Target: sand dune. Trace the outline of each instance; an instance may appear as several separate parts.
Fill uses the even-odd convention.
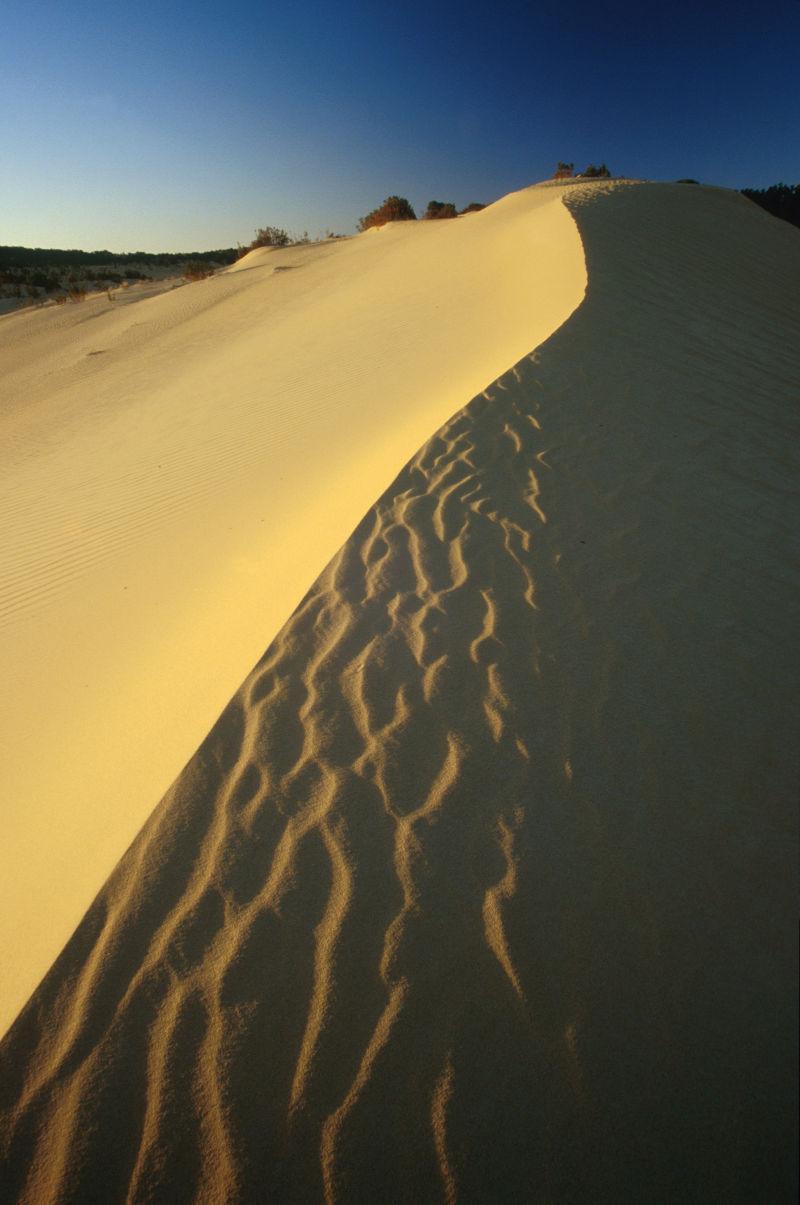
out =
[[[722,190],[634,184],[578,186],[563,194],[581,237],[589,276],[586,298],[563,326],[444,423],[380,496],[283,626],[98,895],[75,934],[1,1046],[5,1195],[19,1201],[666,1201],[794,1201],[794,803],[797,779],[796,502],[799,241],[796,232]]]
[[[200,743],[228,700],[324,566],[404,463],[463,403],[552,332],[582,300],[586,278],[580,238],[556,191],[533,188],[459,221],[395,226],[351,240],[249,254],[231,272],[123,307],[105,299],[4,318],[0,324],[0,631],[5,688],[0,706],[0,750],[7,815],[0,865],[0,955],[5,972],[0,999],[0,1032],[11,1023],[144,821]],[[59,908],[52,910],[52,882],[59,883]]]

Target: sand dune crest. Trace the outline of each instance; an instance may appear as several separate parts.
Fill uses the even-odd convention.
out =
[[[570,193],[590,271],[586,301],[561,330],[447,421],[392,482],[302,600],[118,866],[3,1045],[3,1172],[11,1199],[38,1202],[102,1199],[201,1201],[793,1200],[793,869],[789,843],[796,776],[794,672],[785,632],[797,585],[786,558],[797,503],[792,502],[793,391],[800,374],[791,306],[800,258],[797,235],[722,192],[635,185]]]
[[[0,319],[0,648],[7,682],[0,714],[4,789],[13,804],[0,857],[0,955],[8,968],[0,997],[0,1031],[4,1031],[55,957],[114,866],[261,653],[384,487],[435,430],[479,390],[555,329],[581,301],[587,279],[578,231],[554,190],[532,188],[457,222],[398,224],[374,236],[249,253],[234,268],[210,279],[119,307],[103,298]],[[60,883],[61,908],[54,917],[48,883]]]

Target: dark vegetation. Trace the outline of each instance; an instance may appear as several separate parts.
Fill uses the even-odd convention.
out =
[[[599,165],[589,164],[582,173],[578,173],[576,178],[611,178],[611,173],[604,162]],[[567,179],[575,177],[574,168],[574,163],[559,161],[556,170],[552,179]]]
[[[188,281],[195,281],[204,279],[214,273],[214,266],[202,260],[191,260],[186,263],[182,274]]]
[[[454,204],[431,200],[428,204],[427,208],[423,216],[424,220],[454,218],[458,216],[456,208]]]
[[[190,260],[225,265],[235,262],[238,253],[236,248],[231,248],[201,252],[195,251],[183,253],[155,253],[140,251],[125,253],[113,253],[107,250],[93,251],[29,248],[14,246],[0,246],[0,272],[16,269],[80,269],[113,265],[137,265],[180,268]]]
[[[117,287],[125,287],[133,282],[154,280],[154,270],[157,275],[183,275],[193,280],[212,274],[215,269],[234,262],[238,251],[232,248],[202,252],[182,253],[154,253],[146,252],[114,253],[108,250],[90,251],[0,246],[0,299],[9,298],[22,304],[42,301],[50,297],[62,304],[68,299],[75,302],[83,300],[90,292],[109,291]]]
[[[743,195],[766,210],[774,216],[782,219],[800,228],[800,184],[790,185],[779,183],[768,188],[759,190],[747,189],[741,190]]]
[[[362,231],[394,221],[416,220],[416,214],[409,201],[405,198],[393,195],[389,197],[376,209],[358,220],[358,230]],[[473,202],[466,206],[459,214],[454,203],[430,200],[422,220],[435,220],[453,218],[465,214],[483,210],[486,206],[481,203]]]
[[[360,219],[358,223],[358,230],[362,232],[373,227],[380,226],[392,221],[416,220],[416,213],[407,199],[392,194],[379,207]]]
[[[289,245],[293,241],[287,231],[273,226],[267,226],[256,231],[256,236],[249,246],[248,250],[263,247],[284,247]]]

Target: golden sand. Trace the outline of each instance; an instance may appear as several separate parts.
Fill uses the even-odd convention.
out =
[[[394,225],[350,240],[252,253],[222,275],[123,306],[102,296],[80,304],[12,315],[0,321],[0,635],[4,680],[0,714],[0,741],[7,814],[0,857],[0,957],[6,969],[0,997],[0,1033],[11,1022],[162,795],[193,753],[228,700],[319,573],[392,478],[430,435],[471,397],[555,329],[582,300],[586,278],[581,242],[557,191],[533,188],[457,221]],[[58,883],[59,908],[52,908],[52,883]]]
[[[794,1199],[794,805],[797,777],[797,563],[789,559],[796,504],[799,235],[730,192],[675,185],[578,185],[563,195],[585,252],[589,290],[576,312],[442,423],[369,509],[280,630],[120,862],[0,1048],[3,1170],[9,1200],[258,1202],[787,1201]],[[372,235],[401,241],[409,257],[426,232]]]

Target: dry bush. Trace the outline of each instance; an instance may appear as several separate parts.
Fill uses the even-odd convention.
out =
[[[290,235],[284,230],[280,228],[268,226],[268,227],[257,229],[255,238],[247,249],[250,250],[261,247],[284,247],[289,245],[291,241]]]
[[[466,206],[461,212],[462,215],[481,211],[486,208],[486,204],[474,202]]]
[[[69,290],[69,297],[72,302],[83,302],[87,295],[87,290],[82,286],[77,284],[71,286]]]

